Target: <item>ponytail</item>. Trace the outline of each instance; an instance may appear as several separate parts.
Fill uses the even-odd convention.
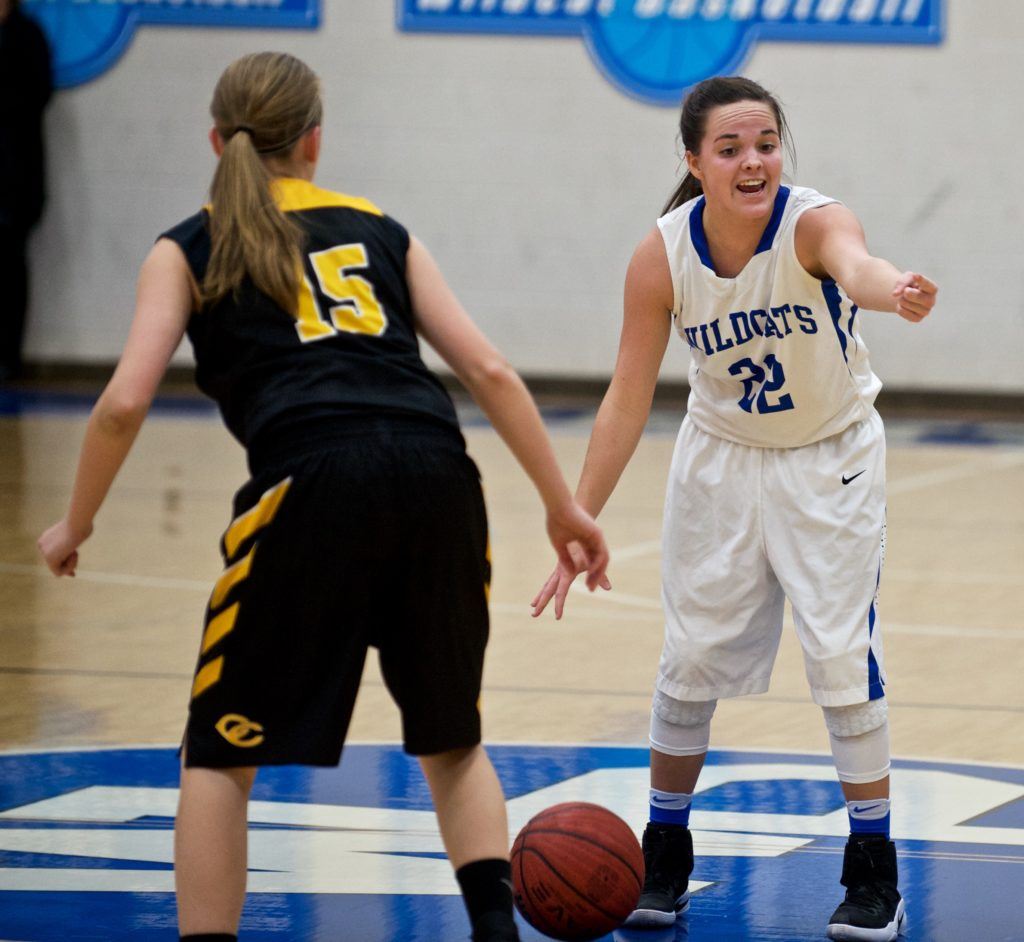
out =
[[[287,312],[295,314],[300,284],[302,232],[276,205],[271,189],[272,178],[264,159],[272,155],[287,157],[304,134],[320,123],[321,109],[318,79],[306,65],[293,57],[278,53],[258,53],[235,61],[220,77],[210,109],[224,146],[210,189],[211,205],[210,219],[211,253],[201,291],[202,304],[210,306],[229,294],[237,293],[246,278]]]
[[[684,175],[662,210],[660,215],[665,215],[674,209],[703,194],[702,184],[693,174],[687,171]]]

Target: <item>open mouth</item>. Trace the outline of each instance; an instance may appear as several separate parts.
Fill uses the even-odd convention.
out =
[[[737,184],[739,191],[745,194],[757,194],[763,192],[767,186],[767,182],[764,180],[751,179],[742,181]]]

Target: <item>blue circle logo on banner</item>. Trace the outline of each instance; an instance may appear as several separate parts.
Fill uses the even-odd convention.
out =
[[[943,0],[398,0],[397,17],[399,28],[407,31],[582,36],[599,68],[613,84],[634,97],[654,104],[677,104],[684,90],[712,75],[733,73],[742,66],[757,41],[923,44],[939,44],[943,37]]]
[[[126,50],[140,25],[215,26],[277,28],[316,28],[319,23],[319,0],[276,0],[262,3],[245,0],[147,0],[143,3],[138,0],[23,0],[23,9],[43,27],[52,48],[55,83],[58,87],[76,86],[95,78],[111,67]]]

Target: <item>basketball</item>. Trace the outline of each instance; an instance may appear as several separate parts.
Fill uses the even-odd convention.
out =
[[[620,926],[636,906],[644,880],[644,862],[641,847],[629,825],[615,814],[600,805],[583,802],[568,802],[553,806],[535,815],[521,830],[512,847],[511,858],[515,906],[530,925],[551,938],[573,942],[597,939]]]

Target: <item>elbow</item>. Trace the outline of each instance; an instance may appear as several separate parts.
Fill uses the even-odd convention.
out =
[[[149,402],[128,395],[110,395],[104,394],[97,403],[93,414],[98,429],[108,435],[117,437],[135,433],[148,412]]]
[[[485,394],[489,392],[500,389],[508,385],[520,383],[519,378],[512,366],[500,355],[491,356],[472,365],[461,378],[472,394]]]

